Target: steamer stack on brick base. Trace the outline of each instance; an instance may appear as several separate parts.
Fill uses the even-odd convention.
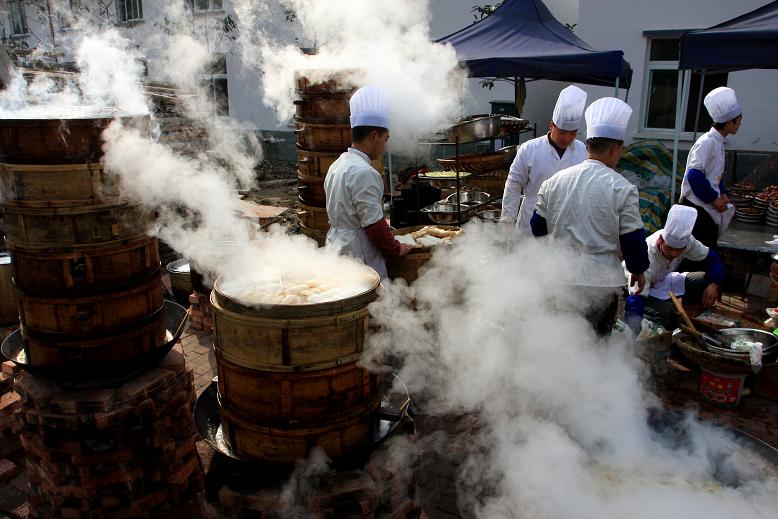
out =
[[[31,517],[156,517],[168,510],[173,511],[193,501],[202,488],[202,474],[195,444],[197,437],[191,416],[194,394],[191,390],[193,375],[180,351],[172,350],[158,366],[129,382],[110,388],[82,390],[64,390],[56,385],[26,373],[22,374],[16,384],[16,391],[23,400],[18,416],[21,427],[21,440],[27,455],[27,468],[31,486],[30,513]]]
[[[191,371],[186,366],[182,354],[170,351],[187,320],[184,308],[163,300],[158,242],[147,235],[152,213],[121,198],[119,178],[102,163],[103,130],[119,116],[115,114],[89,119],[5,119],[0,121],[0,180],[6,239],[12,259],[14,288],[20,327],[3,341],[2,352],[24,370],[14,386],[21,399],[17,413],[32,495],[28,508],[31,517],[150,517],[193,501],[202,486],[202,472],[195,448],[196,437],[191,412],[194,396]],[[147,116],[122,116],[123,124],[148,129]]]

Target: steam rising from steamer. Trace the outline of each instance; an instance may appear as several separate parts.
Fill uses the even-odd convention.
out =
[[[484,517],[568,518],[573,517],[772,517],[778,506],[778,482],[719,433],[690,421],[688,440],[681,449],[671,448],[646,425],[646,416],[655,399],[644,389],[630,340],[618,337],[599,343],[580,316],[583,304],[578,295],[559,283],[557,273],[570,271],[574,256],[529,239],[509,253],[492,239],[488,227],[469,226],[467,235],[434,256],[429,269],[411,288],[395,283],[371,309],[382,330],[371,341],[375,355],[391,353],[406,359],[401,377],[428,402],[427,412],[478,414],[479,427],[472,429],[459,482],[463,504]],[[265,102],[278,107],[280,120],[290,117],[294,72],[299,69],[359,69],[354,84],[375,83],[387,87],[394,100],[393,142],[410,142],[415,134],[447,125],[457,113],[460,75],[451,49],[429,44],[426,23],[427,1],[402,0],[344,1],[293,0],[307,42],[316,43],[320,53],[308,57],[294,47],[268,43],[256,28],[283,16],[275,4],[237,0],[236,9],[243,30],[240,39],[244,61],[263,66]],[[361,267],[318,249],[306,237],[288,237],[278,228],[262,234],[235,214],[236,190],[249,186],[258,151],[251,145],[230,149],[236,138],[211,141],[212,152],[184,157],[132,130],[114,124],[107,133],[106,164],[120,175],[127,199],[160,211],[155,233],[206,270],[244,274],[247,281],[273,273],[317,270],[356,277]],[[78,84],[60,86],[38,79],[27,89],[19,78],[0,97],[2,117],[89,117],[102,110],[131,111],[145,109],[134,48],[113,30],[85,32],[76,54],[83,73]],[[195,85],[211,53],[190,36],[181,33],[165,40],[171,65],[181,84]],[[737,487],[713,483],[714,467],[737,475]],[[172,66],[182,55],[190,60],[183,66]]]
[[[465,235],[434,256],[428,270],[410,287],[397,282],[371,310],[382,331],[374,337],[372,354],[379,358],[389,353],[405,359],[400,376],[417,396],[425,396],[425,412],[432,414],[472,414],[477,416],[460,458],[465,459],[458,483],[461,506],[484,518],[663,517],[771,517],[778,504],[776,471],[736,448],[732,439],[689,418],[681,427],[688,436],[679,446],[647,426],[648,410],[658,405],[655,397],[645,389],[641,375],[649,369],[633,355],[636,346],[630,338],[618,334],[599,342],[581,315],[588,303],[560,279],[573,268],[577,256],[554,242],[552,249],[544,240],[527,239],[510,252],[496,240],[493,228],[475,223],[467,225]]]
[[[329,79],[334,72],[341,72],[344,80],[356,87],[366,84],[376,84],[386,89],[392,103],[392,136],[390,144],[393,153],[413,155],[416,137],[447,127],[459,114],[464,88],[465,73],[458,66],[453,47],[432,43],[428,25],[429,2],[425,0],[376,0],[355,2],[351,0],[293,0],[286,2],[265,1],[258,9],[254,0],[236,0],[235,9],[243,27],[260,28],[260,33],[242,31],[241,39],[244,61],[260,65],[263,72],[262,85],[265,103],[277,110],[279,121],[288,121],[294,113],[294,96],[295,74],[302,71],[310,78]],[[261,32],[262,20],[270,19],[278,26],[290,25],[284,18],[284,5],[291,7],[301,27],[301,44],[316,48],[316,55],[304,54],[297,45],[289,44],[290,38],[277,43]]]

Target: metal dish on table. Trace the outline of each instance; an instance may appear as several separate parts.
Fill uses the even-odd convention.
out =
[[[464,143],[494,138],[498,135],[501,129],[501,116],[497,115],[480,114],[466,117],[456,124],[450,127],[446,132],[447,137],[450,142],[455,142]]]
[[[434,222],[440,224],[455,224],[459,222],[460,216],[463,222],[469,219],[473,208],[464,204],[460,206],[456,204],[443,202],[436,202],[435,204],[422,208],[422,213],[426,214]]]
[[[492,196],[488,193],[479,191],[460,191],[459,196],[459,201],[464,205],[472,204],[473,205],[481,205],[487,203]],[[449,203],[457,203],[457,193],[453,193],[444,200]]]
[[[423,180],[427,180],[431,186],[441,189],[455,189],[459,183],[460,188],[465,187],[470,180],[472,174],[468,172],[460,171],[457,179],[457,175],[447,175],[445,176],[438,174],[442,172],[430,172],[424,175],[420,175],[419,178]]]

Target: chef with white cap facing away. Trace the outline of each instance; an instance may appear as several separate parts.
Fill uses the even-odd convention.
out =
[[[727,87],[718,87],[705,96],[704,104],[713,121],[713,127],[698,139],[690,150],[682,185],[680,199],[681,203],[697,209],[698,215],[693,233],[695,237],[708,247],[717,248],[718,237],[726,230],[735,212],[734,206],[729,203],[728,191],[725,186],[722,179],[725,163],[724,138],[738,132],[742,121],[742,113],[734,91]]]
[[[512,162],[502,198],[502,209],[500,221],[515,227],[520,235],[531,235],[530,220],[534,210],[538,190],[543,182],[562,169],[581,163],[586,157],[586,149],[584,144],[576,139],[581,117],[584,111],[587,96],[586,92],[575,86],[571,85],[561,91],[557,100],[549,127],[549,131],[546,135],[527,141],[518,148],[516,156]],[[521,198],[522,191],[524,195],[523,202]]]
[[[716,303],[724,277],[723,263],[718,254],[704,245],[694,237],[692,232],[697,218],[697,211],[693,208],[682,205],[673,205],[670,210],[664,228],[650,235],[646,240],[650,265],[645,273],[646,287],[639,295],[633,294],[628,297],[625,306],[625,320],[634,330],[639,331],[642,318],[644,314],[649,320],[661,323],[665,328],[674,329],[676,325],[673,305],[669,296],[669,290],[679,297],[685,295],[684,301],[694,304],[702,304],[707,307]],[[695,272],[675,272],[684,259],[702,263],[705,271]]]
[[[615,320],[618,303],[618,295],[625,283],[619,250],[623,255],[627,268],[631,275],[630,285],[637,285],[639,293],[645,282],[643,272],[649,267],[643,224],[639,212],[638,188],[612,169],[619,161],[627,126],[633,109],[617,98],[602,98],[591,104],[586,111],[587,135],[586,145],[588,158],[580,164],[560,171],[541,185],[531,224],[534,236],[550,235],[554,240],[563,240],[570,244],[577,253],[569,282],[580,289],[591,303],[585,314],[600,336],[609,333]]]
[[[382,279],[388,277],[384,258],[406,255],[413,247],[396,241],[384,218],[383,207],[384,184],[380,173],[372,167],[372,161],[383,156],[389,136],[390,106],[385,92],[377,86],[367,85],[357,90],[350,99],[350,120],[352,132],[352,145],[330,167],[324,181],[327,214],[331,227],[326,236],[326,246],[335,248],[342,254],[351,256],[376,270]]]

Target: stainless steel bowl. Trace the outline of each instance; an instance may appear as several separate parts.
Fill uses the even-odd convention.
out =
[[[463,204],[474,205],[480,205],[486,203],[491,197],[489,193],[477,191],[460,191],[459,201]],[[444,200],[450,203],[457,203],[457,193],[453,193]]]
[[[757,329],[743,328],[729,328],[720,330],[720,334],[726,343],[730,344],[736,340],[743,339],[753,342],[761,342],[763,354],[772,353],[778,345],[778,337],[769,332]],[[729,349],[728,352],[732,353],[748,355],[748,353]]]
[[[422,212],[428,215],[431,220],[439,224],[455,224],[459,222],[458,204],[443,202],[436,202],[435,204],[426,207],[422,209]],[[463,223],[470,217],[471,212],[471,208],[463,204],[461,207],[461,217]]]
[[[431,186],[441,189],[456,189],[457,185],[457,176],[443,177],[438,177],[427,175],[425,175],[420,178],[428,180]],[[460,171],[459,178],[459,183],[460,189],[465,188],[468,184],[472,176],[472,174],[468,172]]]
[[[494,138],[501,131],[501,116],[497,115],[476,115],[467,117],[462,121],[452,126],[447,130],[446,134],[449,141],[463,143]]]

